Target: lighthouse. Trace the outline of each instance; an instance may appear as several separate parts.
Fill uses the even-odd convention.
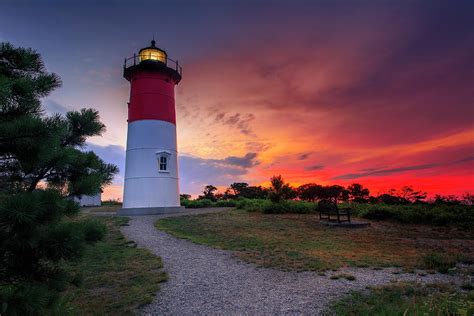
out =
[[[183,209],[180,205],[178,173],[176,121],[174,88],[181,81],[182,69],[178,62],[168,58],[168,54],[162,49],[156,47],[156,43],[153,39],[150,46],[142,49],[132,57],[125,59],[123,74],[124,78],[130,82],[130,98],[128,104],[128,123],[123,201],[123,207],[118,213],[122,215],[142,215],[167,213],[179,211]]]

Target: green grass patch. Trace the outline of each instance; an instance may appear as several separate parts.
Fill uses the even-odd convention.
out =
[[[154,295],[160,288],[160,283],[167,280],[166,274],[162,271],[163,265],[161,259],[144,249],[138,249],[134,243],[126,240],[120,232],[120,226],[127,225],[128,218],[122,217],[98,217],[93,220],[103,222],[107,227],[107,235],[105,240],[87,248],[82,259],[68,268],[68,272],[74,276],[74,282],[76,286],[69,287],[64,294],[64,299],[71,306],[73,313],[98,315],[109,314],[121,315],[126,314],[133,314],[138,306],[152,302]]]
[[[317,214],[266,214],[259,212],[249,212],[242,210],[232,210],[224,212],[160,219],[155,225],[160,229],[180,238],[217,248],[234,251],[237,257],[264,267],[275,267],[283,269],[320,271],[348,266],[357,267],[378,267],[395,266],[409,269],[426,267],[425,257],[434,252],[440,253],[443,258],[456,257],[461,253],[474,253],[474,237],[464,232],[446,228],[442,230],[424,227],[407,227],[401,224],[393,223],[374,224],[369,229],[335,229],[320,224]],[[434,266],[430,269],[439,269]]]
[[[412,283],[400,283],[381,287],[373,288],[368,291],[356,292],[352,292],[345,297],[333,303],[325,314],[330,315],[434,315],[474,315],[474,292],[460,292],[448,285],[423,285]]]

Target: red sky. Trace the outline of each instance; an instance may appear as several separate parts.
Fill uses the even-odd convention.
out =
[[[60,33],[51,27],[51,33],[36,36],[21,28],[0,34],[0,39],[36,48],[44,55],[47,66],[64,78],[64,86],[45,101],[50,112],[93,106],[99,109],[108,128],[104,137],[91,140],[90,147],[105,159],[123,166],[126,126],[126,105],[129,85],[121,76],[122,59],[148,44],[149,34],[136,35],[145,27],[155,33],[158,45],[167,50],[171,58],[179,59],[184,68],[183,79],[177,89],[177,119],[182,193],[198,194],[206,183],[222,187],[234,182],[244,181],[253,184],[266,184],[271,176],[279,174],[294,185],[310,182],[345,185],[356,182],[367,185],[374,194],[407,185],[436,194],[460,194],[474,191],[474,33],[473,6],[469,1],[449,2],[427,1],[397,2],[296,2],[292,5],[276,2],[272,5],[250,1],[238,4],[210,2],[199,7],[183,2],[178,8],[170,4],[165,12],[179,12],[179,23],[169,15],[161,20],[159,12],[154,24],[147,19],[145,8],[97,7],[87,23],[98,27],[94,39],[85,35],[69,39],[83,31],[75,23],[85,23],[73,16],[60,22],[66,25]],[[82,63],[69,63],[51,50],[58,38],[63,40]],[[104,198],[121,198],[123,176],[118,176],[113,186],[106,188]],[[124,12],[141,17],[129,22],[121,17]],[[107,12],[109,19],[102,19],[100,12]],[[122,33],[112,32],[115,25]]]

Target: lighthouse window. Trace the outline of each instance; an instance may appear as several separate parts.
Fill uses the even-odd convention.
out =
[[[160,159],[160,163],[159,165],[160,171],[166,171],[167,169],[167,157],[163,156],[161,156]]]

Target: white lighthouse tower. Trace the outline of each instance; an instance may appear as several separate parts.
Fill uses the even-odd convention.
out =
[[[163,50],[156,47],[153,39],[151,46],[141,49],[138,54],[125,60],[124,69],[124,78],[130,82],[130,100],[128,104],[128,126],[123,203],[123,207],[117,214],[124,215],[138,215],[159,214],[179,211],[183,209],[180,205],[178,174],[176,122],[174,88],[180,82],[182,70],[178,63],[168,58],[167,53]]]

